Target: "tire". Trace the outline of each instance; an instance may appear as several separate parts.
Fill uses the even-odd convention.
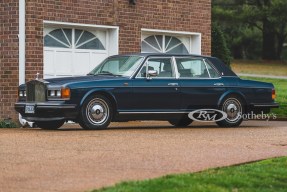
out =
[[[183,117],[185,118],[177,119],[172,119],[168,121],[170,124],[176,127],[186,127],[192,123],[194,121],[190,119],[187,117]]]
[[[227,114],[227,117],[223,120],[216,122],[218,126],[223,127],[237,127],[242,123],[243,119],[242,115],[244,111],[244,106],[241,104],[243,103],[241,99],[235,96],[230,96],[225,99],[224,100],[220,106],[220,110],[221,110]]]
[[[112,104],[111,103],[105,96],[99,95],[95,95],[88,97],[84,102],[80,112],[81,117],[79,121],[80,126],[84,129],[91,130],[97,130],[106,129],[110,123],[112,118],[113,112]]]
[[[39,128],[49,130],[55,130],[61,127],[65,122],[66,121],[42,121],[40,122],[35,122],[35,123]]]

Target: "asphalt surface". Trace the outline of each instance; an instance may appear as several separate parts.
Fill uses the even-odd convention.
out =
[[[27,192],[40,191],[86,191],[92,189],[114,184],[121,181],[151,178],[174,173],[194,172],[214,167],[225,166],[280,156],[287,156],[287,122],[281,121],[268,122],[264,121],[250,121],[244,122],[240,128],[219,128],[213,124],[194,123],[190,128],[175,128],[164,122],[143,122],[113,123],[109,129],[102,131],[84,131],[73,125],[67,125],[62,129],[54,131],[27,128],[17,129],[0,129],[0,191],[6,192],[13,191]]]

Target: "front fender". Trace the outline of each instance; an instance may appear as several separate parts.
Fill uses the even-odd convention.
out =
[[[82,98],[80,102],[79,107],[81,108],[84,102],[90,95],[97,94],[101,94],[110,98],[114,100],[112,101],[116,108],[117,108],[117,102],[115,97],[112,93],[113,88],[96,88],[94,89],[93,89],[87,92]]]

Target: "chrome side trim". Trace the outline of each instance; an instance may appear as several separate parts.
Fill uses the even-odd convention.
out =
[[[119,114],[182,114],[189,113],[192,111],[185,111],[179,112],[181,111],[173,112],[168,112],[164,111],[162,112],[119,112]]]
[[[255,107],[268,107],[275,108],[279,107],[279,104],[256,104],[258,105],[254,104],[252,105]]]

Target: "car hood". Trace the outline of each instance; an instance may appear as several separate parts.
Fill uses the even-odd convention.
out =
[[[96,76],[92,75],[88,75],[86,76],[68,77],[58,78],[44,79],[45,81],[51,85],[62,85],[70,83],[76,83],[80,82],[95,81],[107,80],[118,79],[126,79],[127,77],[112,76],[108,75],[98,75]]]

